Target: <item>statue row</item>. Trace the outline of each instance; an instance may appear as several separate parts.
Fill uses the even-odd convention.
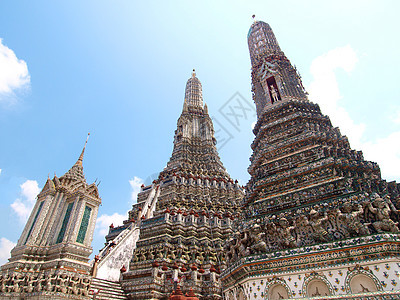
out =
[[[249,222],[228,240],[224,247],[225,253],[225,258],[228,263],[236,260],[241,257],[256,254],[309,245],[319,243],[323,243],[353,237],[363,236],[375,233],[399,233],[398,222],[393,221],[398,219],[398,211],[390,200],[389,195],[382,199],[378,194],[374,193],[369,197],[368,195],[354,196],[335,209],[328,210],[326,205],[316,205],[306,213],[297,213],[298,216],[289,221],[284,214],[277,216],[274,215],[266,217],[263,221],[259,220]]]
[[[0,293],[17,293],[48,292],[60,292],[66,294],[88,296],[89,288],[91,281],[90,277],[83,277],[76,274],[57,272],[46,274],[44,272],[31,274],[30,272],[25,273],[15,272],[10,274],[6,273],[0,274]]]
[[[192,262],[196,262],[200,264],[209,263],[213,265],[217,265],[219,261],[223,258],[222,252],[223,250],[221,246],[218,250],[215,250],[210,247],[198,247],[190,249],[185,247],[179,248],[174,248],[159,246],[160,247],[142,248],[138,248],[134,251],[132,261],[134,263],[157,260],[155,261],[163,261],[167,260],[173,262],[177,260],[183,261],[187,263]]]

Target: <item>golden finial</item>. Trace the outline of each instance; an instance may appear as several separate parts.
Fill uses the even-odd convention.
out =
[[[82,151],[80,156],[77,162],[77,164],[81,165],[82,167],[82,163],[85,150],[90,134],[91,133],[88,133],[85,143],[85,144]]]
[[[255,14],[253,14],[252,17],[254,22],[256,22],[255,18]]]
[[[194,68],[193,70],[192,75],[192,77],[196,77],[196,73]]]

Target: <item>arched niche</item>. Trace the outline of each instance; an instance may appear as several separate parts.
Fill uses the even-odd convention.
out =
[[[235,300],[235,298],[233,292],[234,291],[228,291],[230,292],[226,292],[225,295],[225,299],[228,300]]]
[[[287,287],[280,283],[275,283],[268,288],[267,297],[268,300],[273,300],[288,299],[290,296]]]
[[[245,300],[247,299],[242,289],[240,288],[237,293],[236,298],[236,300]]]
[[[314,279],[310,281],[309,281],[306,288],[306,292],[308,297],[312,297],[327,296],[331,295],[331,293],[329,287],[323,280],[319,279]]]
[[[372,292],[378,291],[378,288],[374,281],[371,277],[364,274],[357,274],[351,278],[349,284],[350,288],[350,292],[353,294],[361,293]]]

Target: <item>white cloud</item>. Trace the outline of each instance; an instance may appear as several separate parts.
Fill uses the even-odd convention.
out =
[[[0,169],[0,174],[1,176],[2,169]]]
[[[118,226],[123,224],[123,221],[127,219],[127,215],[123,215],[116,213],[112,214],[114,215],[110,215],[104,214],[97,218],[96,227],[98,231],[99,235],[104,236],[108,234],[109,228],[109,227],[112,223],[114,226]]]
[[[400,131],[391,133],[388,137],[377,139],[376,141],[363,143],[362,150],[364,154],[364,158],[368,160],[378,162],[381,169],[382,177],[388,180],[399,180],[400,160]]]
[[[21,191],[21,197],[16,199],[11,205],[12,209],[16,212],[22,224],[26,222],[35,203],[36,197],[40,190],[37,181],[33,180],[28,180],[20,185]]]
[[[0,39],[0,102],[9,100],[11,95],[12,99],[15,91],[26,88],[30,86],[30,76],[28,70],[27,65],[25,61],[17,58],[17,57],[13,51],[2,43],[2,39]]]
[[[144,180],[138,177],[134,176],[134,178],[130,180],[129,179],[129,183],[132,189],[131,198],[132,202],[135,203],[136,203],[138,194],[141,190],[141,185],[144,184]]]
[[[0,265],[1,265],[5,264],[10,256],[10,252],[15,246],[17,244],[3,237],[1,238],[0,239]]]
[[[399,180],[398,170],[400,169],[400,132],[394,132],[384,138],[380,138],[375,141],[362,142],[362,138],[365,133],[366,124],[361,123],[357,124],[345,109],[339,105],[339,101],[342,97],[340,93],[335,73],[335,70],[342,69],[348,73],[353,70],[358,60],[356,53],[348,44],[347,46],[334,49],[318,57],[312,62],[310,70],[313,77],[313,80],[308,88],[310,100],[319,104],[323,113],[329,116],[334,126],[338,126],[343,134],[349,138],[352,148],[363,151],[365,160],[377,162],[381,169],[383,178],[390,180],[394,179]],[[400,111],[398,111],[396,116],[392,119],[394,123],[400,123]]]
[[[358,60],[356,53],[348,44],[347,46],[336,48],[318,57],[312,62],[310,70],[313,77],[313,80],[308,88],[310,100],[319,104],[323,113],[329,116],[334,126],[339,126],[342,134],[346,135],[354,148],[360,149],[361,145],[361,137],[365,130],[365,124],[356,124],[345,109],[339,105],[339,101],[342,97],[339,90],[338,84],[336,79],[335,70],[342,69],[348,73],[353,70]]]

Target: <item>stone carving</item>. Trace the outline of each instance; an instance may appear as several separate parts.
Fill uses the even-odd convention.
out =
[[[289,221],[285,218],[280,218],[278,222],[279,223],[279,227],[277,227],[277,232],[279,239],[279,244],[280,244],[282,248],[292,248],[297,246],[296,244],[296,240],[292,233],[295,228],[295,226],[289,226]]]
[[[262,253],[267,251],[267,246],[265,240],[264,242],[265,234],[261,229],[260,225],[256,224],[252,226],[252,230],[248,232],[249,236],[249,242],[248,240],[249,245],[249,249],[251,253]]]
[[[311,226],[313,230],[313,237],[316,242],[326,242],[331,239],[328,232],[323,223],[327,221],[328,221],[328,216],[326,213],[322,216],[320,216],[320,213],[313,209],[312,209],[309,214],[309,219],[306,223],[305,225],[311,225]]]
[[[370,233],[370,232],[366,224],[363,224],[360,217],[363,215],[364,211],[361,204],[357,204],[353,205],[350,201],[346,201],[341,208],[337,210],[337,219],[343,223],[347,230],[345,235],[347,236],[362,235],[366,235]],[[352,208],[355,207],[355,210]]]
[[[376,220],[371,224],[378,233],[385,231],[396,233],[400,231],[397,226],[398,222],[391,221],[390,217],[391,209],[389,205],[390,200],[386,201],[380,197],[377,193],[373,193],[371,197],[372,202],[368,202],[368,208],[375,216]],[[393,208],[393,204],[391,204]]]
[[[88,276],[83,276],[71,273],[56,271],[51,271],[50,273],[40,272],[39,274],[28,271],[29,272],[15,272],[10,274],[6,273],[0,275],[0,293],[26,293],[55,292],[65,294],[70,294],[87,296],[91,280]]]

